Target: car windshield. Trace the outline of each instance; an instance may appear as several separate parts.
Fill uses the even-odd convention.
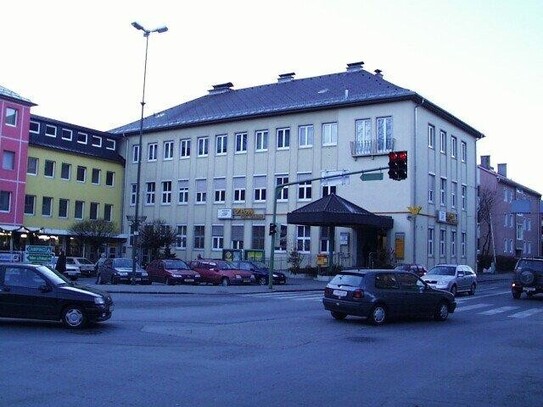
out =
[[[252,264],[257,268],[262,269],[266,269],[267,267],[265,263],[258,261],[252,261]]]
[[[454,266],[435,266],[429,271],[428,271],[427,275],[438,275],[453,276],[455,275],[456,267]]]
[[[49,267],[43,266],[38,266],[38,270],[46,277],[48,278],[51,283],[57,286],[61,284],[71,284],[71,281],[66,277],[64,275]]]
[[[363,281],[364,277],[364,275],[354,274],[337,274],[330,282],[330,284],[345,286],[348,286],[359,287]]]
[[[131,259],[127,259],[123,258],[124,259],[114,259],[112,264],[113,264],[114,267],[125,268],[131,268],[133,263]]]
[[[517,267],[519,269],[529,269],[538,272],[543,272],[543,261],[533,260],[519,260]]]
[[[95,263],[93,263],[87,259],[85,258],[77,258],[77,261],[81,264],[88,264],[92,265]]]
[[[165,259],[164,264],[167,269],[189,269],[189,268],[184,261],[180,260],[166,260]]]
[[[406,264],[400,264],[395,267],[395,270],[410,270],[410,265]]]

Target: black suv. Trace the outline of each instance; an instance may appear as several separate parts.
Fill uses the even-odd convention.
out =
[[[518,260],[514,270],[514,275],[511,288],[513,299],[519,299],[524,291],[528,297],[538,293],[543,293],[543,258],[522,258]]]

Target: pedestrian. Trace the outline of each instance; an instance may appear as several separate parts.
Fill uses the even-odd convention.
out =
[[[106,257],[105,253],[102,253],[101,256],[98,261],[97,261],[95,266],[96,278],[95,284],[101,284],[101,266],[106,259]]]
[[[66,272],[66,258],[64,250],[61,250],[56,263],[55,270],[62,274],[65,274]]]

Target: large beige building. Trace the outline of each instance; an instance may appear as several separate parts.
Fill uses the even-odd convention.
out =
[[[482,134],[451,114],[414,92],[386,81],[380,71],[366,72],[362,63],[352,63],[345,72],[296,80],[293,73],[280,75],[277,83],[236,90],[231,83],[217,85],[206,95],[144,119],[142,144],[140,212],[147,220],[162,219],[177,230],[176,255],[188,261],[197,257],[221,257],[223,249],[262,249],[268,259],[272,248],[268,229],[273,216],[275,187],[280,184],[298,182],[283,189],[277,199],[277,232],[274,251],[276,267],[286,268],[288,253],[294,249],[302,253],[305,263],[315,265],[318,253],[329,252],[332,241],[335,260],[346,266],[372,266],[386,254],[395,262],[418,262],[429,266],[444,262],[464,263],[476,267],[476,142]],[[345,225],[335,228],[333,241],[327,227],[287,224],[287,214],[318,200],[331,192],[349,202],[391,222]],[[112,130],[124,136],[120,152],[126,159],[124,198],[127,215],[135,213],[140,121]],[[337,172],[357,172],[387,167],[389,151],[408,151],[408,177],[403,181],[390,180],[386,170],[371,172],[384,174],[382,180],[361,180],[360,175],[351,175],[348,180],[328,182],[314,179]],[[123,233],[130,234],[130,224],[125,222]]]

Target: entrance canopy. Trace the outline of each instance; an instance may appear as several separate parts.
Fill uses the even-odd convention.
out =
[[[393,228],[393,219],[388,216],[384,216],[376,215],[334,194],[331,194],[287,214],[287,223],[291,224],[317,226],[338,226],[353,227],[362,226],[389,229]]]

